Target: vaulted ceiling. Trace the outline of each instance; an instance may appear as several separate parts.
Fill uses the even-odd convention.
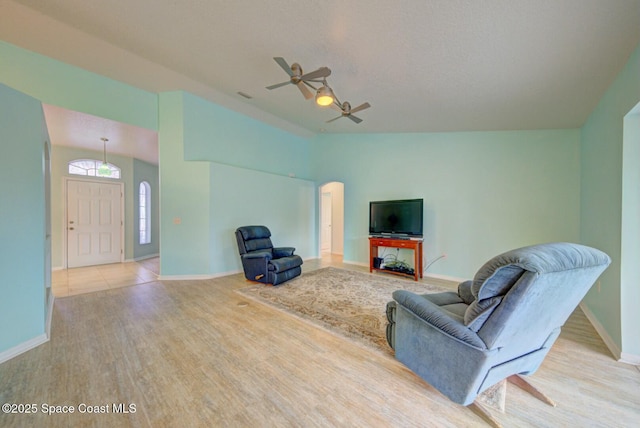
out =
[[[258,1],[254,0],[120,0],[98,1],[74,0],[0,0],[0,39],[150,91],[159,92],[182,89],[273,124],[312,133],[357,132],[382,133],[580,128],[640,41],[640,0],[397,0]],[[342,101],[348,101],[355,107],[366,100],[372,107],[359,113],[360,125],[346,119],[325,123],[338,114],[306,100],[292,84],[270,91],[266,87],[289,78],[273,60],[278,55],[290,63],[297,62],[308,72],[325,65],[333,71],[327,80]],[[252,96],[244,99],[238,92]]]

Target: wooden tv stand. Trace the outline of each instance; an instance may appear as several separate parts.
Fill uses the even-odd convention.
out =
[[[423,239],[401,239],[391,238],[369,237],[370,247],[370,272],[375,271],[388,273],[405,276],[411,276],[401,272],[396,272],[391,270],[374,268],[374,257],[378,257],[378,247],[401,248],[414,250],[414,280],[418,282],[418,278],[423,278]]]

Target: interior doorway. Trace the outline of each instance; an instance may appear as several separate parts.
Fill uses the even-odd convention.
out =
[[[332,236],[331,232],[332,226],[332,192],[322,192],[321,197],[322,197],[321,204],[321,253],[331,253],[332,249]]]
[[[334,255],[343,256],[344,246],[344,184],[340,182],[332,182],[321,185],[319,191],[320,199],[320,229],[319,233],[320,255]]]
[[[123,183],[110,183],[94,181],[66,179],[67,268],[71,268],[123,262]]]

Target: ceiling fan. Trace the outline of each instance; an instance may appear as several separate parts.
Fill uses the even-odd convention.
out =
[[[353,115],[353,114],[368,108],[370,107],[370,103],[366,102],[352,109],[349,102],[345,101],[341,105],[337,103],[332,104],[331,107],[341,112],[341,115],[332,119],[328,120],[326,123],[332,122],[343,117],[347,117],[357,124],[363,120]]]
[[[274,59],[280,66],[290,77],[289,81],[284,82],[265,87],[270,90],[275,89],[290,84],[296,85],[306,99],[311,99],[314,95],[307,86],[308,86],[315,90],[315,88],[307,82],[320,82],[331,74],[331,70],[326,67],[321,67],[318,69],[309,73],[304,74],[302,68],[298,63],[288,64],[284,58],[280,57],[274,57]]]

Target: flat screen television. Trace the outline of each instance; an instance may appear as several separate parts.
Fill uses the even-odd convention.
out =
[[[409,200],[371,201],[369,213],[369,235],[388,235],[392,237],[423,237],[423,199],[411,199]]]

